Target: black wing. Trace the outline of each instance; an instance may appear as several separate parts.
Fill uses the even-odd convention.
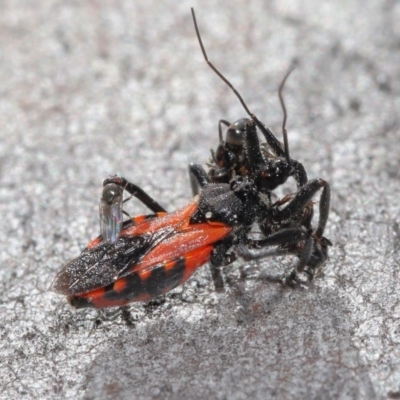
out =
[[[64,295],[74,295],[87,292],[95,289],[103,287],[113,282],[118,278],[123,275],[158,243],[171,233],[171,231],[162,229],[154,233],[137,236],[122,236],[113,244],[103,241],[93,248],[84,250],[79,256],[68,263],[62,269],[56,276],[51,286],[51,290]]]

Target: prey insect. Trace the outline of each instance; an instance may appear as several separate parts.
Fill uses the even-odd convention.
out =
[[[233,175],[247,175],[255,181],[260,191],[268,194],[274,189],[285,182],[292,175],[300,187],[307,183],[307,175],[303,165],[290,157],[288,137],[286,127],[287,114],[283,96],[283,89],[286,81],[293,69],[289,69],[279,87],[279,97],[284,116],[282,125],[283,137],[283,146],[270,129],[265,126],[250,110],[240,94],[227,78],[219,71],[209,59],[202,41],[193,8],[191,10],[197,36],[203,56],[207,64],[234,93],[250,118],[242,118],[233,123],[221,119],[218,124],[220,143],[216,151],[212,151],[212,157],[213,165],[208,173],[213,182],[229,182]],[[257,133],[257,127],[261,132],[266,140],[265,144],[261,145]],[[228,127],[224,141],[222,133],[222,124]],[[197,188],[194,181],[192,181],[192,187],[195,192]],[[245,148],[249,149],[249,157],[246,157]]]
[[[330,185],[322,179],[308,181],[306,170],[302,164],[290,157],[288,135],[286,127],[287,113],[283,95],[283,88],[293,68],[289,69],[279,87],[279,98],[283,113],[282,131],[283,135],[283,146],[271,131],[251,112],[240,94],[227,78],[219,71],[209,59],[201,38],[193,8],[192,15],[197,36],[204,59],[209,66],[234,93],[250,118],[242,118],[233,123],[221,119],[218,124],[219,144],[216,151],[211,151],[212,156],[210,167],[207,173],[210,182],[227,183],[239,177],[246,177],[253,181],[258,190],[270,200],[268,216],[258,224],[261,231],[267,239],[254,241],[249,240],[247,246],[242,248],[241,256],[246,259],[262,258],[271,255],[296,254],[299,258],[299,262],[288,278],[289,283],[296,280],[298,272],[305,271],[312,280],[315,270],[323,264],[327,258],[328,247],[332,243],[323,234],[329,217],[330,197]],[[271,199],[275,189],[286,182],[292,176],[297,184],[298,192],[272,203]],[[316,181],[320,182],[321,191],[319,209],[319,217],[316,230],[311,225],[314,212],[312,198],[315,194],[314,190],[307,190],[314,187]],[[204,175],[204,170],[200,165],[190,164],[189,169],[193,194],[198,192],[197,176],[201,170]],[[298,242],[285,241],[285,235],[295,229],[299,232],[303,232]],[[279,239],[279,248],[271,252],[269,248],[272,236]],[[265,142],[260,142],[257,132],[257,127],[265,138]],[[228,126],[224,140],[222,132],[222,125]],[[263,249],[252,253],[251,248]],[[308,197],[308,201],[304,202],[304,196]]]

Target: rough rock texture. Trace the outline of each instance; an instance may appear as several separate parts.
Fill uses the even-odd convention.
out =
[[[36,1],[2,1],[0,17],[0,288],[0,398],[163,399],[286,399],[400,399],[400,285],[399,278],[400,226],[400,115],[400,3],[392,0],[339,0],[334,2],[274,0],[198,1]],[[141,185],[171,211],[186,204],[191,197],[186,165],[191,161],[206,163],[210,148],[217,145],[217,122],[221,117],[232,121],[246,116],[237,99],[204,63],[194,33],[189,8],[194,5],[209,56],[242,93],[252,111],[279,135],[282,116],[276,90],[289,65],[298,62],[285,90],[289,116],[288,125],[292,156],[305,164],[310,178],[321,177],[333,184],[331,215],[326,235],[335,243],[324,272],[309,289],[290,290],[261,279],[265,275],[278,275],[288,270],[295,260],[278,258],[248,265],[240,262],[226,272],[227,290],[222,294],[214,293],[208,267],[201,268],[187,284],[166,297],[160,306],[133,304],[134,326],[127,326],[120,314],[108,319],[93,310],[72,310],[63,298],[47,290],[56,272],[99,232],[97,207],[104,178],[116,172]],[[132,216],[146,210],[134,200],[127,207]],[[248,279],[240,279],[239,266],[247,272]]]

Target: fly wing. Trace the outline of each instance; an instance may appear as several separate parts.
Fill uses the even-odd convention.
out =
[[[87,292],[97,288],[106,286],[112,283],[117,279],[121,272],[126,270],[131,266],[137,263],[154,245],[157,241],[159,235],[163,234],[163,231],[150,234],[146,234],[138,236],[122,236],[113,244],[102,241],[96,246],[92,248],[87,248],[82,252],[80,256],[67,263],[56,276],[50,289],[60,294],[73,295]]]
[[[119,236],[122,229],[123,220],[123,216],[122,201],[108,204],[101,199],[99,207],[100,226],[100,230],[104,240],[109,243],[115,243]]]
[[[99,206],[100,230],[104,240],[109,243],[115,243],[121,233],[123,221],[123,188],[114,183],[110,183],[104,186]]]

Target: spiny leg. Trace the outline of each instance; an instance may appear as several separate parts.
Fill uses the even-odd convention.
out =
[[[313,230],[310,223],[310,218],[312,218],[312,213],[306,220],[301,222],[303,230],[307,226],[311,227],[308,230],[310,236],[306,241],[300,255],[299,262],[288,281],[293,281],[297,272],[306,272],[311,280],[316,269],[324,263],[327,257],[327,247],[333,245],[330,241],[322,236],[324,232],[329,215],[330,201],[330,185],[325,181],[321,179],[316,179],[309,182],[299,191],[285,208],[274,214],[273,219],[277,222],[282,222],[286,220],[290,221],[297,218],[317,191],[322,188],[319,204],[319,216],[317,229]],[[297,251],[294,245],[293,252]],[[269,239],[272,235],[265,240]]]
[[[305,272],[311,281],[315,271],[327,259],[327,247],[331,245],[330,241],[322,236],[329,216],[330,196],[330,185],[325,181],[321,179],[315,179],[307,183],[293,198],[283,210],[274,209],[272,220],[276,223],[292,222],[298,218],[317,191],[322,188],[322,191],[319,204],[319,218],[317,228],[314,232],[311,228],[306,230],[305,221],[297,221],[299,227],[284,228],[260,240],[253,240],[249,239],[248,245],[248,249],[255,248],[261,249],[274,245],[284,246],[288,249],[288,253],[297,255],[299,260],[295,268],[286,280],[288,284],[295,283],[298,272]],[[257,258],[262,258],[265,252],[258,253],[257,255],[252,255],[248,250],[248,254],[243,253],[246,259]],[[305,241],[300,250],[297,244],[303,241]],[[282,202],[286,202],[285,198]]]
[[[301,163],[297,161],[292,159],[291,164],[293,171],[290,175],[293,176],[296,181],[298,185],[298,187],[302,187],[303,186],[307,183],[308,179],[307,174],[304,167]]]
[[[275,255],[285,255],[294,254],[300,258],[292,271],[283,281],[285,284],[292,285],[296,282],[298,273],[305,272],[311,281],[313,277],[313,270],[305,270],[305,268],[309,263],[313,250],[314,238],[302,227],[284,228],[267,237],[267,238],[258,240],[248,239],[247,246],[242,246],[239,248],[238,255],[246,260],[253,260]],[[297,249],[295,252],[285,248],[270,251],[269,246],[284,246],[289,245],[293,245],[293,248]],[[297,245],[303,241],[304,243],[299,253]],[[262,251],[253,252],[249,249],[258,249]]]
[[[234,253],[228,253],[232,246],[232,240],[225,240],[218,244],[214,249],[211,255],[210,266],[212,277],[216,291],[219,292],[223,290],[224,285],[220,267],[228,265],[235,261],[237,257]]]
[[[313,196],[322,188],[322,191],[320,205],[320,216],[317,230],[321,237],[325,227],[329,214],[330,192],[330,187],[328,183],[321,179],[315,179],[310,181],[298,191],[294,197],[286,207],[281,210],[275,208],[272,213],[272,218],[275,223],[279,223],[292,220],[299,216],[308,202],[312,200]]]
[[[290,286],[291,286],[297,282],[297,277],[299,273],[304,272],[306,273],[309,281],[313,280],[314,273],[314,269],[304,269],[308,264],[311,257],[312,252],[313,248],[314,240],[310,235],[306,240],[302,251],[299,256],[299,260],[297,264],[289,275],[284,282]]]
[[[325,182],[324,188],[321,195],[319,205],[319,217],[318,226],[315,233],[318,238],[322,238],[326,225],[328,218],[329,218],[330,202],[331,195],[330,186],[327,182],[323,181]]]

